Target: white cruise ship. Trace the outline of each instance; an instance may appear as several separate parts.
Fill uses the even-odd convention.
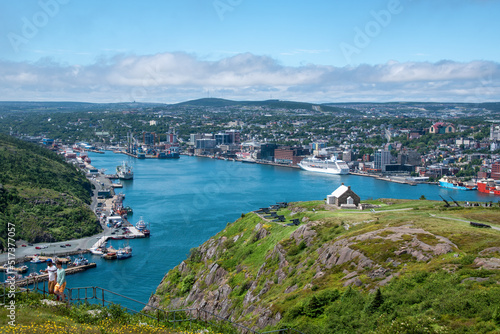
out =
[[[309,171],[321,173],[334,174],[349,174],[349,169],[347,163],[342,160],[339,160],[334,157],[328,160],[324,160],[314,157],[310,157],[302,160],[298,165],[303,169]]]

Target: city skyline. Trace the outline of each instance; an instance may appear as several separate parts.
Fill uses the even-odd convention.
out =
[[[494,15],[499,12],[500,2],[494,0],[418,1],[414,0],[358,1],[346,3],[323,1],[311,3],[277,1],[273,2],[234,0],[196,1],[110,2],[57,0],[41,0],[26,3],[4,2],[1,24],[3,38],[0,43],[0,69],[2,100],[117,102],[137,101],[174,103],[208,96],[238,100],[282,99],[321,103],[328,102],[443,101],[475,103],[500,100],[500,54],[496,39],[500,24]]]

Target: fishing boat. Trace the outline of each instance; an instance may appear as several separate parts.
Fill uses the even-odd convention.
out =
[[[124,259],[128,258],[132,256],[132,248],[129,246],[125,246],[125,247],[118,249],[116,253],[116,258],[119,259]]]
[[[143,219],[141,215],[141,217],[140,220],[136,223],[135,227],[140,231],[142,231],[146,228],[146,224]]]
[[[477,188],[479,192],[496,195],[500,195],[500,183],[496,182],[492,179],[483,179],[477,182]]]
[[[474,185],[469,185],[457,179],[456,177],[452,176],[443,176],[439,181],[439,186],[444,188],[460,190],[474,190],[478,188]]]
[[[338,160],[334,155],[331,159],[323,160],[313,156],[314,157],[309,157],[302,160],[298,165],[302,169],[313,172],[331,174],[342,175],[349,174],[349,167],[346,162],[342,160]]]

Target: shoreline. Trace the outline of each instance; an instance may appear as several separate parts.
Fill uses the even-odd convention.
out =
[[[93,235],[80,238],[54,242],[47,242],[33,243],[33,246],[22,247],[17,246],[14,253],[14,259],[8,257],[10,253],[6,252],[0,254],[0,265],[4,265],[9,261],[14,260],[16,265],[17,264],[25,262],[26,256],[31,256],[35,254],[53,257],[60,256],[68,256],[83,253],[88,253],[90,248],[94,245],[96,240],[109,235],[113,231],[100,221],[98,213],[96,212],[98,200],[98,192],[100,189],[109,188],[112,194],[111,201],[116,196],[111,185],[112,182],[103,174],[99,173],[95,178],[89,178],[89,180],[95,187],[91,199],[91,203],[88,207],[93,211],[103,231]],[[41,249],[34,249],[36,247],[47,246],[47,248]],[[71,246],[60,247],[69,243]],[[85,164],[87,168],[91,164]],[[15,244],[21,244],[18,240]],[[28,244],[27,242],[22,242],[22,244]]]

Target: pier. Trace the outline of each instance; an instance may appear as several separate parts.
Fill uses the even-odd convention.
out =
[[[0,266],[0,272],[9,272],[13,271],[19,273],[24,273],[28,271],[28,268],[26,267],[12,267]]]
[[[48,274],[40,274],[40,275],[28,277],[21,279],[19,279],[15,281],[15,285],[21,287],[33,284],[37,284],[39,282],[47,281],[48,279]],[[66,274],[67,275],[73,274],[84,271],[88,269],[94,268],[96,267],[96,263],[90,263],[86,265],[85,265],[70,267],[65,268]]]
[[[26,256],[25,258],[25,262],[27,262],[33,260],[33,258],[37,258],[43,262],[46,262],[47,259],[50,259],[54,261],[58,260],[62,262],[60,263],[66,264],[72,260],[68,258],[60,258],[56,257],[42,256],[33,255],[31,256]],[[80,253],[79,251],[78,253]]]

